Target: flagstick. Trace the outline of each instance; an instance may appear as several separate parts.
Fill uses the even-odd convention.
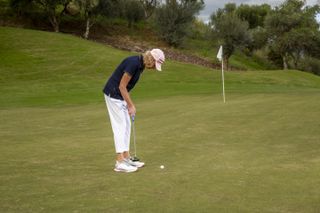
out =
[[[225,104],[225,93],[224,78],[224,68],[223,64],[224,66],[223,60],[224,62],[223,57],[221,61],[222,63],[222,78],[223,92],[223,99]]]
[[[223,93],[223,100],[225,104],[225,94],[224,79],[224,68],[223,70],[224,66],[223,68],[224,62],[223,51],[223,47],[221,44],[218,52],[217,57],[219,60],[220,62],[221,60],[222,72],[222,77]]]

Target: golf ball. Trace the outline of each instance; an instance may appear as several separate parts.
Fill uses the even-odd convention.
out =
[[[163,169],[164,169],[164,165],[161,165],[160,168]]]

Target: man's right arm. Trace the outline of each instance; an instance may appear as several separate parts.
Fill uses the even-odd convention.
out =
[[[121,79],[119,87],[120,92],[122,96],[126,102],[128,106],[129,115],[131,116],[135,115],[136,111],[135,107],[131,99],[129,92],[127,90],[127,86],[131,79],[131,76],[126,72],[125,71]]]

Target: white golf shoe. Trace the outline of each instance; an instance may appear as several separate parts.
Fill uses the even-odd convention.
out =
[[[135,167],[140,168],[144,166],[146,164],[144,162],[136,161],[134,161],[129,158],[124,160],[128,163],[126,164],[128,164]]]
[[[133,172],[135,172],[139,169],[136,167],[131,165],[125,161],[119,162],[117,161],[115,165],[114,171],[119,172],[124,172],[128,173]]]

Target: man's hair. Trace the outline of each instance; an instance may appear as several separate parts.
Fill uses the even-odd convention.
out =
[[[145,66],[150,67],[155,66],[155,60],[151,54],[151,53],[150,51],[146,51],[143,55],[143,59],[144,63]]]

